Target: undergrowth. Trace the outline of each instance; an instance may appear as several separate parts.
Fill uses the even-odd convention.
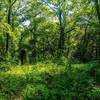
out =
[[[73,64],[69,66],[69,64],[64,65],[66,66],[59,65],[52,63],[39,63],[35,65],[13,66],[9,68],[11,69],[6,71],[1,71],[0,76],[0,100],[100,100],[100,64],[93,63],[91,64]]]

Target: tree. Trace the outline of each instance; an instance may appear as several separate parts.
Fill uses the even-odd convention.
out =
[[[65,30],[66,28],[67,23],[66,25],[67,17],[71,16],[70,15],[70,12],[73,12],[71,8],[70,9],[72,2],[70,1],[64,0],[60,0],[52,1],[54,0],[48,1],[50,0],[44,0],[44,1],[50,9],[51,11],[52,9],[52,13],[53,12],[57,15],[54,17],[57,17],[59,24],[59,32],[60,36],[59,34],[58,48],[58,55],[62,55],[65,47],[64,48],[65,42],[65,34],[67,34],[74,30],[73,26],[72,29],[68,30],[67,28],[67,31]]]
[[[7,22],[10,26],[11,25],[11,21],[12,9],[13,5],[15,4],[17,0],[12,0],[14,1],[10,0],[7,0],[7,7],[8,5],[7,11],[8,9],[7,18]],[[10,36],[9,38],[9,33],[6,33],[6,44],[5,51],[7,54],[9,47],[9,40]]]

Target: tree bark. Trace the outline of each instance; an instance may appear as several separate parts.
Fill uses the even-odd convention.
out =
[[[63,53],[64,47],[64,28],[62,20],[62,11],[63,10],[59,9],[58,17],[59,21],[60,31],[60,35],[58,45],[58,54],[60,57]]]
[[[99,0],[95,0],[95,5],[98,18],[99,22],[99,26],[100,24],[100,9],[99,4]]]
[[[11,1],[8,9],[7,22],[10,26],[11,24],[11,13],[12,7],[15,3],[17,0],[14,0],[11,4]],[[9,33],[6,33],[6,44],[5,51],[7,54],[9,47]]]
[[[8,10],[7,22],[10,26],[11,22],[11,5]],[[9,47],[9,33],[6,33],[6,50],[5,50],[7,54]]]
[[[96,54],[97,55],[98,55],[97,59],[98,57],[100,60],[100,9],[99,0],[95,0],[95,6],[96,10],[99,23],[99,32],[98,36],[99,38],[97,40],[97,46],[96,51],[97,49]]]
[[[58,47],[61,51],[62,50],[64,49],[64,31],[63,27],[60,31],[60,34]]]

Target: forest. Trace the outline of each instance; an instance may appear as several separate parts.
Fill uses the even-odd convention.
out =
[[[0,100],[100,100],[100,0],[0,0]]]

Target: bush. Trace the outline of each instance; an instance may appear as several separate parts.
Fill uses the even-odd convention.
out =
[[[2,93],[0,93],[0,100],[7,100],[7,98],[6,94]]]
[[[8,71],[9,70],[11,65],[9,64],[7,64],[4,62],[1,63],[0,61],[0,71]]]
[[[22,93],[24,100],[48,100],[49,98],[49,92],[48,88],[44,85],[42,84],[38,85],[34,85],[28,84],[24,90],[23,89]]]
[[[96,63],[92,63],[94,64],[90,64],[90,70],[89,68],[88,72],[90,75],[91,76],[94,78],[96,82],[100,84],[100,64]]]
[[[38,63],[38,64],[31,66],[26,65],[22,67],[17,67],[11,68],[11,70],[7,72],[2,72],[0,75],[0,92],[1,90],[0,99],[2,100],[7,98],[7,100],[15,100],[10,98],[15,95],[19,96],[19,95],[23,97],[23,100],[64,100],[99,100],[100,96],[100,90],[99,85],[100,87],[99,80],[100,75],[99,70],[99,64],[75,64],[75,66],[72,64],[67,63],[66,66],[59,65],[52,63]]]
[[[92,91],[91,96],[92,97],[91,100],[100,100],[100,88],[96,87],[94,87]]]
[[[22,87],[23,88],[25,81],[22,77],[20,77],[12,75],[6,74],[8,75],[4,75],[0,76],[0,90],[3,94],[2,93],[2,97],[6,96],[7,100],[10,100],[12,96],[16,95],[17,91],[21,91]],[[1,98],[0,100],[2,100]]]

